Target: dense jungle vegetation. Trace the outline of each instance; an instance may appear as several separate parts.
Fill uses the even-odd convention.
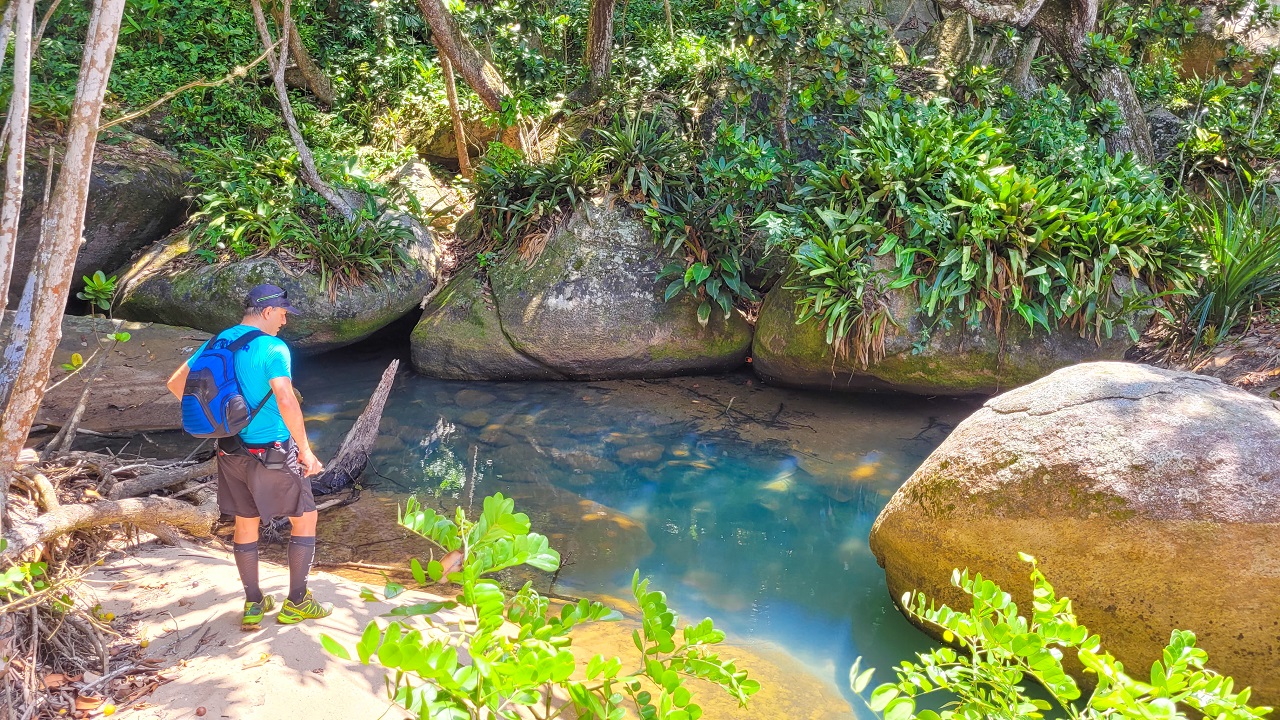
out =
[[[396,229],[371,225],[388,173],[412,157],[450,155],[453,133],[436,35],[423,11],[440,13],[500,76],[495,88],[472,88],[459,76],[458,110],[480,155],[473,179],[455,177],[481,220],[463,252],[489,263],[594,194],[608,189],[634,205],[672,258],[659,292],[696,296],[701,317],[751,306],[777,280],[796,293],[802,317],[823,323],[829,343],[866,361],[886,321],[886,292],[914,285],[931,328],[980,322],[1111,335],[1139,308],[1160,305],[1183,346],[1210,345],[1280,292],[1273,168],[1280,151],[1280,106],[1273,85],[1280,55],[1273,40],[1280,9],[1269,3],[1106,2],[1094,16],[1064,1],[1069,18],[1055,24],[1048,6],[1031,18],[1002,18],[982,3],[929,3],[941,21],[907,41],[895,36],[916,8],[802,0],[458,2],[448,4],[306,0],[292,4],[297,32],[324,82],[291,82],[294,111],[325,179],[371,198],[354,223],[340,216],[303,181],[263,64],[219,86],[189,89],[126,128],[164,140],[195,171],[196,205],[191,236],[206,261],[275,251],[359,281],[398,259]],[[191,81],[219,79],[262,53],[249,6],[213,0],[174,3],[130,1],[108,96],[115,117],[132,111]],[[66,0],[57,6],[35,59],[32,110],[36,127],[57,128],[69,109],[87,14],[85,2]],[[610,13],[612,57],[590,41],[593,13]],[[1167,119],[1163,127],[1147,129],[1153,111]]]

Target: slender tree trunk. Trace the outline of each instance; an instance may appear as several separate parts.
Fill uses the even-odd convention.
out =
[[[441,52],[440,58],[447,98],[451,113],[460,173],[464,178],[472,179],[473,175],[467,150],[465,129],[457,97],[455,79],[451,64],[447,56]]]
[[[613,45],[615,0],[592,0],[588,30],[585,60],[588,70],[588,79],[584,86],[574,93],[576,101],[582,104],[590,103],[604,95],[609,88],[609,79],[611,67],[611,53]]]
[[[1031,34],[1023,43],[1019,50],[1016,62],[1008,77],[1010,84],[1014,90],[1024,97],[1028,96],[1037,90],[1038,84],[1031,72],[1033,62],[1038,52],[1042,39],[1039,34]]]
[[[7,56],[7,48],[10,36],[13,30],[13,26],[15,21],[17,8],[19,3],[12,0],[9,1],[2,16],[0,19],[0,70],[2,70],[4,61]]]
[[[47,8],[33,37],[32,46],[33,57],[38,51],[40,41],[50,20],[59,7],[61,0],[53,0],[49,7]]]
[[[672,13],[670,0],[663,0],[664,9],[669,38],[670,40],[674,41],[674,33]]]
[[[792,70],[790,62],[784,61],[780,74],[780,80],[781,90],[775,117],[775,124],[780,146],[785,151],[790,151],[789,128],[789,107],[791,96],[791,82]]]
[[[481,55],[461,31],[442,0],[417,0],[419,8],[431,28],[433,41],[442,54],[448,57],[454,68],[473,89],[488,109],[495,112],[500,111],[502,100],[511,94],[498,70]]]
[[[293,113],[284,78],[288,57],[289,43],[281,42],[279,56],[269,55],[268,63],[273,68],[273,83],[284,120],[302,165],[302,180],[343,215],[347,222],[355,222],[356,212],[342,196],[322,179],[315,164],[314,158],[300,131]],[[276,43],[272,38],[259,0],[250,0],[263,49],[269,49]],[[292,28],[292,20],[290,12],[290,0],[285,0],[283,8],[284,24],[280,33],[287,37]]]
[[[6,136],[3,144],[8,150],[5,171],[5,185],[0,213],[0,313],[6,308],[18,233],[23,191],[30,98],[30,74],[35,0],[10,0],[17,5],[14,76],[6,126]]]
[[[9,482],[43,396],[51,362],[60,338],[61,325],[82,233],[98,125],[104,96],[116,48],[125,0],[100,0],[94,6],[87,31],[81,69],[69,120],[65,155],[50,205],[43,218],[40,239],[24,303],[30,302],[30,332],[26,334],[26,349],[11,388],[2,388],[7,399],[0,421],[0,504],[7,496]]]
[[[289,48],[301,79],[301,83],[289,83],[296,87],[309,91],[320,103],[330,108],[336,100],[332,83],[325,72],[314,62],[304,44],[295,24],[290,23]],[[280,6],[273,4],[270,10],[278,28],[283,28],[285,24]]]

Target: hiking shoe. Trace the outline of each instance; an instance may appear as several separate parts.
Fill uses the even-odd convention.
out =
[[[309,589],[302,601],[296,604],[287,598],[277,616],[278,623],[285,624],[295,624],[307,619],[317,619],[329,616],[333,611],[332,605],[328,603],[320,603],[315,601]]]
[[[275,606],[274,598],[270,595],[264,595],[262,601],[256,602],[246,601],[244,605],[244,613],[241,628],[244,630],[257,630],[266,613],[270,612]]]

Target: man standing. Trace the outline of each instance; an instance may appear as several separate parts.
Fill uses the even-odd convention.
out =
[[[275,336],[287,322],[288,313],[298,311],[290,304],[286,291],[272,284],[254,286],[245,299],[245,311],[241,323],[217,335],[230,342],[255,329],[266,334],[252,339],[234,355],[235,374],[249,406],[259,408],[249,424],[236,436],[217,440],[218,499],[221,512],[235,516],[233,541],[236,565],[246,594],[242,627],[247,630],[257,629],[263,618],[276,604],[272,596],[261,593],[258,580],[258,538],[260,517],[288,516],[292,529],[288,552],[290,592],[277,617],[279,623],[291,624],[332,614],[331,605],[316,602],[307,588],[307,575],[314,557],[317,512],[309,478],[324,469],[312,451],[306,435],[302,412],[291,382],[291,356],[287,345]],[[203,350],[203,346],[168,379],[167,388],[181,399],[192,364]]]

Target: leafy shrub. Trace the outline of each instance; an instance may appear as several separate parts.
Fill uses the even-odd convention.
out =
[[[1034,170],[1049,168],[1043,157],[1023,171],[1008,160],[1034,151],[1034,146],[1015,147],[994,123],[991,111],[956,115],[937,101],[890,116],[867,111],[864,123],[824,162],[807,163],[805,183],[796,193],[806,204],[807,241],[792,256],[804,271],[793,278],[802,317],[824,323],[837,349],[851,327],[860,326],[867,332],[854,335],[855,347],[883,332],[884,324],[857,320],[867,280],[881,273],[837,266],[838,261],[867,263],[872,255],[893,257],[893,288],[915,283],[922,314],[944,327],[959,320],[975,327],[987,320],[1001,334],[1009,316],[1020,317],[1032,331],[1070,327],[1082,335],[1107,336],[1134,310],[1189,285],[1200,261],[1170,200],[1158,189],[1153,176],[1128,158],[1112,158],[1101,148],[1081,154],[1085,162],[1058,175],[1038,176]],[[851,249],[834,255],[818,249],[834,237],[829,217],[853,218],[840,226]],[[835,278],[841,278],[843,302],[818,302]],[[1123,275],[1144,281],[1151,292],[1117,279]],[[879,359],[860,348],[857,357]]]
[[[1212,198],[1196,202],[1191,214],[1193,232],[1208,254],[1209,264],[1207,273],[1193,292],[1182,299],[1184,308],[1181,334],[1192,349],[1204,346],[1212,347],[1264,304],[1280,298],[1280,190],[1258,183],[1249,194],[1232,198],[1220,185]]]
[[[1059,597],[1029,555],[1020,556],[1032,564],[1033,611],[1029,618],[1020,614],[1010,595],[981,575],[955,570],[951,582],[974,599],[968,612],[932,604],[920,593],[906,593],[900,606],[917,621],[941,631],[945,641],[959,647],[939,647],[895,668],[897,682],[883,684],[863,696],[874,670],[863,670],[856,661],[850,674],[852,686],[872,711],[894,720],[938,720],[987,718],[1004,719],[1062,716],[1083,720],[1103,718],[1167,718],[1208,717],[1238,720],[1268,716],[1270,708],[1249,706],[1250,689],[1235,692],[1233,680],[1206,668],[1207,652],[1197,647],[1194,633],[1175,629],[1166,648],[1141,681],[1130,676],[1120,662],[1102,648],[1100,637],[1078,623],[1069,598]],[[1086,671],[1096,676],[1097,688],[1086,698],[1062,663],[1064,652],[1072,652]],[[934,692],[944,692],[949,699],[940,712],[917,709],[916,698]],[[1048,699],[1028,689],[1028,679],[1041,686]]]
[[[660,127],[660,119],[657,113],[651,113],[644,117],[637,111],[624,120],[616,120],[610,128],[596,130],[595,153],[611,184],[628,200],[653,202],[660,198],[665,187],[686,182],[689,172],[690,149],[675,136],[671,130]]]
[[[601,163],[597,156],[578,143],[569,143],[547,162],[534,164],[501,144],[493,143],[478,169],[475,207],[481,221],[482,231],[489,240],[500,245],[516,242],[530,230],[541,227],[542,223],[585,200],[595,186]]]
[[[189,236],[196,255],[212,262],[223,256],[239,259],[280,252],[295,260],[312,266],[332,290],[339,284],[354,284],[402,267],[410,261],[402,248],[412,237],[408,229],[384,217],[379,205],[386,200],[385,190],[329,160],[323,173],[338,184],[358,191],[367,201],[357,209],[357,219],[350,223],[298,179],[298,158],[291,145],[276,144],[251,150],[232,143],[215,145],[212,149],[191,148],[199,207],[192,217]]]
[[[422,587],[445,578],[462,586],[455,601],[403,605],[391,611],[385,627],[370,622],[354,650],[360,662],[367,664],[374,658],[395,675],[390,688],[395,701],[420,718],[463,720],[476,717],[517,718],[517,706],[538,720],[549,720],[561,712],[550,705],[555,689],[567,695],[580,719],[617,720],[631,711],[651,720],[697,720],[703,713],[686,684],[693,677],[718,686],[744,705],[760,685],[714,650],[725,637],[709,618],[678,630],[678,617],[670,610],[665,596],[635,574],[632,586],[637,608],[644,614],[633,636],[639,656],[626,672],[622,658],[594,655],[582,669],[570,648],[572,628],[583,623],[621,619],[617,612],[597,602],[584,600],[564,605],[558,613],[527,583],[512,596],[490,575],[522,564],[551,573],[559,567],[560,557],[544,536],[531,531],[528,516],[514,512],[514,502],[498,494],[485,498],[481,516],[472,521],[459,506],[452,520],[410,499],[398,519],[400,525],[460,559],[458,565],[446,569],[438,560],[410,562],[415,579]],[[350,652],[325,635],[322,644],[334,654],[350,661]],[[465,610],[453,621],[432,619],[431,614],[458,608]],[[384,594],[389,600],[404,591],[404,587],[389,583]],[[470,657],[469,665],[459,661],[460,650]]]

